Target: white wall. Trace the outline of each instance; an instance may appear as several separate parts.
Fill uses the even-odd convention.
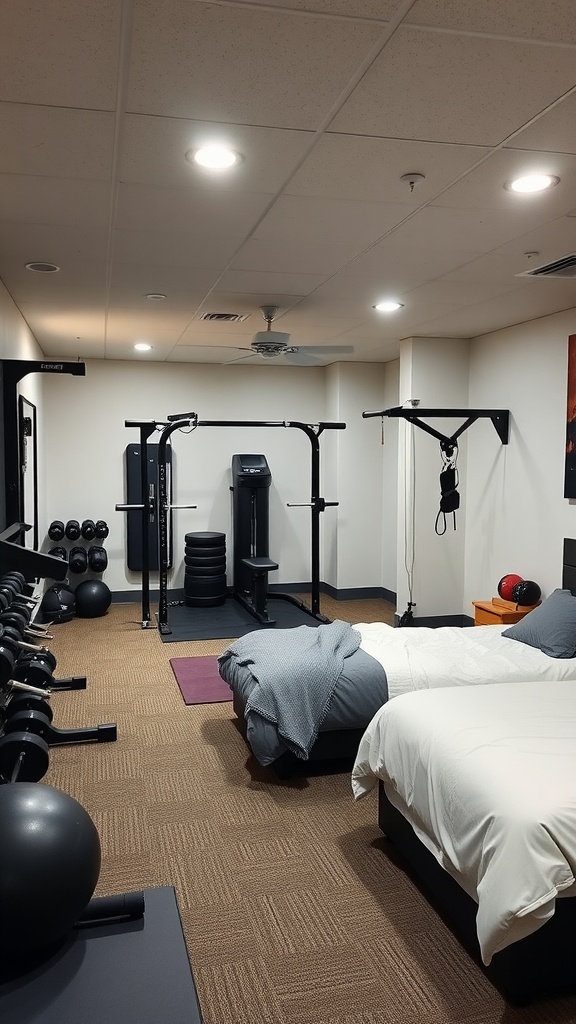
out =
[[[471,614],[471,600],[490,598],[496,594],[498,581],[508,571],[538,582],[545,596],[561,583],[563,537],[576,537],[576,503],[563,498],[567,395],[567,367],[568,335],[576,332],[576,309],[475,339],[471,345],[470,378],[470,404],[479,407],[508,408],[511,413],[510,443],[502,447],[489,433],[491,425],[480,431],[478,426],[469,431],[466,513],[465,612]]]
[[[16,307],[4,285],[0,281],[0,360],[16,359],[21,360],[35,360],[43,358],[43,354],[26,322]],[[45,466],[46,462],[43,438],[43,378],[41,374],[31,374],[22,379],[18,387],[18,392],[36,406],[38,439],[38,471],[39,519],[45,515],[44,497],[45,493]],[[4,468],[3,426],[1,420],[4,409],[0,409],[0,475],[3,481],[5,477]],[[17,436],[7,438],[17,446]],[[26,535],[27,546],[32,546]],[[4,506],[4,499],[2,495],[2,510]]]
[[[337,509],[328,508],[322,515],[325,544],[324,579],[341,590],[349,588],[378,588],[382,586],[382,486],[383,466],[380,443],[380,420],[362,419],[362,411],[383,407],[386,379],[385,364],[351,363],[337,363],[327,368],[327,379],[329,420],[346,423],[346,430],[333,432],[336,436],[330,448],[331,455],[330,472],[324,482],[324,498],[339,501]],[[329,430],[321,436],[326,439]]]
[[[412,601],[417,605],[413,610],[415,617],[460,614],[463,600],[464,581],[465,519],[461,512],[456,512],[456,531],[452,526],[453,516],[448,515],[446,532],[440,537],[434,530],[440,502],[440,472],[444,469],[439,440],[403,419],[399,421],[398,442],[399,481],[398,486],[397,609],[401,615],[410,597],[408,568],[413,567]],[[412,338],[401,342],[399,393],[399,405],[405,405],[409,399],[419,399],[421,408],[468,408],[469,343],[458,339]],[[421,418],[440,434],[451,437],[464,420],[458,418]],[[458,440],[459,450],[457,464],[460,479],[459,492],[463,495],[466,489],[466,453],[468,431]]]
[[[51,519],[105,518],[111,529],[105,544],[110,562],[104,578],[112,591],[139,590],[140,578],[125,567],[125,516],[114,508],[124,500],[124,450],[128,444],[139,441],[139,430],[125,428],[124,420],[163,419],[170,414],[196,412],[201,420],[223,419],[316,422],[330,418],[325,413],[325,377],[323,368],[215,366],[88,360],[84,379],[53,376],[46,378],[47,428],[50,471],[47,486],[46,530]],[[169,583],[172,588],[183,585],[184,534],[189,531],[218,530],[226,533],[231,555],[231,522],[230,467],[233,453],[262,453],[267,457],[273,477],[270,498],[270,554],[279,564],[279,571],[270,575],[270,583],[307,582],[310,578],[310,509],[286,507],[288,502],[310,501],[310,441],[300,429],[204,427],[190,435],[172,434],[174,458],[174,503],[198,505],[196,510],[174,512],[174,572]],[[321,451],[329,456],[335,430],[322,434]],[[45,550],[52,545],[46,537]],[[148,439],[157,442],[158,433]]]

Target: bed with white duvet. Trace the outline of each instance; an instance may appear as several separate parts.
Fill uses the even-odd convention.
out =
[[[558,590],[514,627],[499,626],[394,628],[382,622],[352,624],[340,622],[285,630],[258,630],[234,641],[219,658],[220,673],[234,691],[234,710],[242,723],[250,747],[261,765],[278,764],[285,755],[302,760],[316,757],[319,745],[331,758],[351,751],[351,764],[364,729],[378,709],[391,700],[407,692],[447,687],[476,686],[494,682],[513,683],[525,680],[544,681],[576,679],[576,599],[567,591]],[[567,651],[554,634],[569,614],[572,646]],[[306,715],[306,729],[300,728]]]
[[[488,686],[406,693],[379,709],[361,740],[351,779],[354,796],[361,799],[379,782],[386,800],[408,821],[414,834],[439,864],[477,904],[476,929],[481,959],[486,966],[502,951],[538,931],[553,917],[558,902],[575,907],[576,876],[576,681],[496,683]],[[572,963],[576,952],[572,941]]]

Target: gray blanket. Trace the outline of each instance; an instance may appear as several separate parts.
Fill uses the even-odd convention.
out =
[[[291,629],[255,631],[240,638],[227,648],[219,658],[220,666],[229,658],[249,668],[255,684],[246,702],[245,713],[246,720],[254,712],[273,724],[286,746],[302,759],[307,758],[327,711],[346,658],[358,649],[361,635],[348,623],[337,620],[332,623],[314,627],[304,625]],[[286,665],[290,665],[290,672],[286,673]]]

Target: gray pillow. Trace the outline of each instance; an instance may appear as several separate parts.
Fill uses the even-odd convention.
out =
[[[576,599],[569,590],[557,589],[540,605],[530,612],[517,623],[502,632],[504,636],[539,649],[548,656],[555,658],[571,658],[576,656]]]

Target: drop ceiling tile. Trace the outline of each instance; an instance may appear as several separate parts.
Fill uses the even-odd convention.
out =
[[[489,152],[485,147],[445,145],[396,139],[387,139],[329,133],[324,135],[285,189],[286,194],[337,199],[398,203],[412,207],[428,201],[438,192]],[[423,173],[425,179],[410,192],[409,186],[400,180],[402,175],[411,172]]]
[[[206,298],[202,305],[201,312],[230,312],[238,314],[249,314],[251,319],[253,315],[258,323],[257,329],[263,329],[263,320],[258,308],[262,305],[277,305],[283,312],[302,302],[303,296],[280,292],[271,294],[263,292],[247,293],[237,292],[227,292],[218,286]],[[228,329],[235,326],[244,331],[248,330],[245,321],[240,325],[218,322],[218,324],[203,321],[205,329]]]
[[[354,245],[361,249],[371,244],[406,217],[410,211],[409,207],[400,204],[342,200],[308,197],[280,196],[255,230],[254,238],[259,241],[281,241],[288,244],[293,243],[312,245],[321,240],[323,244],[341,242]]]
[[[88,307],[44,308],[46,309],[29,308],[26,303],[22,303],[20,308],[27,322],[42,348],[46,351],[45,346],[49,346],[49,351],[58,354],[63,354],[64,346],[75,350],[76,354],[84,356],[86,349],[86,345],[99,344],[103,345],[105,334],[105,318],[102,308],[97,306],[92,309]],[[105,354],[102,347],[101,358]]]
[[[496,145],[574,85],[574,53],[571,49],[453,34],[432,33],[400,28],[367,72],[331,124],[331,131],[484,146]]]
[[[501,210],[491,210],[458,208],[457,216],[454,210],[446,207],[431,206],[418,211],[413,218],[402,225],[390,236],[401,246],[415,246],[420,243],[424,248],[431,248],[437,245],[440,250],[460,251],[470,254],[471,244],[478,248],[477,255],[500,246],[524,233],[527,226],[532,224],[520,209],[509,211],[504,216]],[[533,215],[533,220],[538,221],[538,217]]]
[[[74,110],[9,103],[0,103],[0,172],[54,177],[110,180],[112,147],[114,134],[114,119],[112,114],[101,111]]]
[[[151,266],[144,264],[122,263],[116,259],[112,265],[111,280],[111,295],[120,298],[130,299],[135,307],[148,307],[150,300],[145,299],[148,293],[161,293],[167,296],[166,301],[158,303],[158,306],[182,301],[182,296],[205,295],[219,278],[219,270],[206,267],[190,269],[182,267],[160,266]]]
[[[151,317],[136,317],[130,309],[120,310],[115,309],[109,311],[107,322],[107,341],[113,343],[117,340],[134,342],[141,341],[146,341],[153,344],[157,341],[168,342],[176,344],[187,323],[186,317],[169,316],[163,320]]]
[[[351,299],[364,297],[367,304],[371,305],[389,293],[402,294],[408,289],[424,283],[450,271],[475,258],[479,254],[430,244],[426,247],[418,241],[411,245],[398,244],[396,231],[390,237],[374,246],[320,286],[316,293],[320,298],[338,297]]]
[[[222,276],[218,283],[218,289],[233,292],[244,292],[253,294],[257,292],[261,294],[267,292],[271,295],[287,293],[293,294],[306,295],[322,284],[325,279],[324,275],[308,274],[286,274],[268,273],[264,271],[250,271],[228,270]]]
[[[549,0],[545,3],[535,2],[528,3],[524,0],[483,0],[483,4],[462,4],[460,0],[418,0],[407,15],[407,22],[453,30],[459,30],[540,40],[576,43],[576,30],[573,0]]]
[[[74,338],[70,340],[59,337],[48,336],[42,339],[41,346],[45,357],[53,359],[60,359],[73,361],[79,358],[83,361],[89,359],[106,359],[106,347],[103,339],[82,339],[81,354]]]
[[[494,299],[488,304],[451,312],[436,318],[423,319],[418,326],[419,333],[435,337],[475,337],[567,309],[573,308],[576,297],[566,282],[544,282],[536,281],[533,289],[519,289]],[[561,286],[554,296],[545,294],[545,287],[549,284],[557,284]],[[545,286],[542,291],[538,287],[541,283]]]
[[[119,189],[116,225],[119,230],[129,231],[133,230],[183,233],[187,234],[190,248],[204,247],[209,238],[227,239],[230,247],[236,247],[244,240],[269,205],[271,197],[265,194],[242,194],[231,192],[191,190],[140,185],[121,185]]]
[[[381,28],[369,22],[343,20],[211,4],[183,3],[167,0],[160,5],[154,0],[140,0],[135,10],[128,111],[206,120],[314,130],[326,115],[381,32]]]
[[[351,18],[372,18],[376,20],[382,20],[390,18],[396,11],[398,4],[398,0],[251,0],[252,6],[261,5],[269,7],[285,8],[289,10],[295,10],[328,14],[332,16],[345,16]]]
[[[201,269],[207,266],[223,270],[232,258],[241,241],[242,232],[234,236],[227,237],[220,234],[216,237],[208,231],[203,234],[198,233],[192,238],[189,233],[181,231],[171,231],[119,230],[115,232],[114,249],[114,259],[121,263],[143,264],[151,268],[155,266],[187,268],[191,270]]]
[[[536,153],[505,149],[494,153],[491,157],[461,180],[442,193],[431,205],[454,208],[478,208],[498,210],[516,217],[520,216],[527,227],[533,227],[567,213],[576,204],[576,156],[566,154]],[[560,184],[549,191],[537,194],[517,194],[504,188],[505,183],[516,177],[529,173],[549,173],[561,178]]]
[[[325,243],[309,245],[299,241],[268,241],[252,238],[243,247],[232,263],[231,269],[250,270],[264,269],[281,274],[309,274],[326,275],[336,272],[359,253],[359,245],[340,243]]]
[[[534,123],[522,131],[509,142],[507,148],[516,149],[543,151],[553,153],[576,153],[576,95],[572,95],[551,109]]]
[[[0,221],[5,223],[16,222],[32,224],[36,223],[94,227],[107,226],[111,215],[111,188],[107,182],[42,177],[8,174],[0,174]]]
[[[125,119],[121,151],[121,179],[127,183],[135,183],[186,187],[191,189],[275,193],[281,187],[291,168],[295,167],[314,136],[312,132],[245,125],[218,124],[167,117],[152,117],[132,114]],[[214,172],[188,161],[184,156],[187,152],[212,143],[226,144],[242,156],[241,162],[232,169]]]
[[[576,250],[576,226],[573,218],[565,217],[544,225],[515,239],[499,248],[496,253],[506,257],[510,255],[517,258],[518,272],[528,268],[527,262],[522,258],[524,253],[529,252],[536,253],[533,262],[536,266],[560,258],[568,253]]]
[[[26,103],[36,103],[57,106],[114,110],[115,102],[121,7],[115,0],[100,0],[95,4],[89,0],[20,0],[16,3],[3,3],[2,32],[0,36],[0,99]]]
[[[55,263],[64,271],[77,260],[100,260],[105,258],[107,250],[107,228],[66,225],[26,224],[4,223],[0,235],[0,267],[4,266],[7,259],[9,265],[22,264],[34,261],[42,261]]]

